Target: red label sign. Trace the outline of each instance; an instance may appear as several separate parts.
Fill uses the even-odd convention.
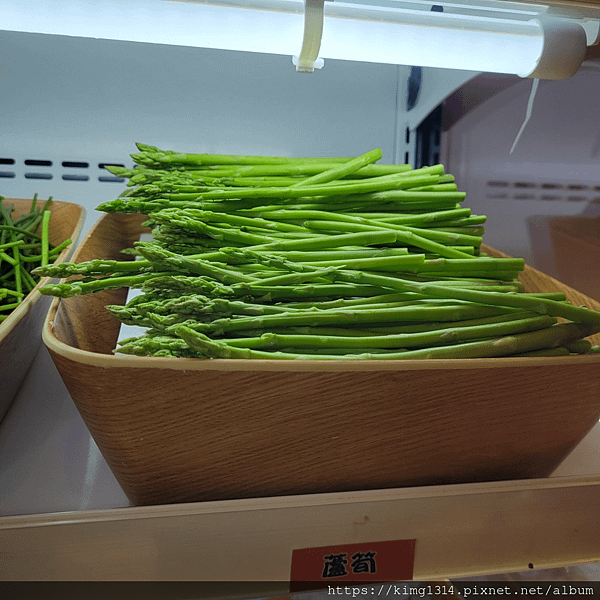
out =
[[[409,581],[413,578],[415,539],[371,542],[319,547],[293,550],[292,556],[290,592],[298,592],[363,582]]]

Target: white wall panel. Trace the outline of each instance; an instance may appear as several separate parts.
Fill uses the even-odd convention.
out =
[[[95,221],[93,210],[99,202],[111,199],[121,191],[124,185],[98,182],[98,176],[107,174],[97,167],[100,162],[123,162],[130,166],[129,154],[136,151],[134,143],[139,141],[177,150],[195,152],[300,155],[355,155],[379,146],[383,150],[383,162],[394,162],[397,134],[396,101],[400,67],[328,60],[323,70],[310,74],[297,73],[289,57],[134,43],[1,31],[0,36],[0,158],[15,158],[15,165],[0,165],[0,171],[16,173],[14,178],[0,177],[0,196],[30,197],[34,192],[84,204]],[[89,161],[90,168],[78,172],[90,175],[88,183],[62,180],[61,161]],[[53,173],[52,180],[25,180],[25,159],[52,159],[53,167],[36,170]]]
[[[512,255],[524,257],[528,263],[537,264],[529,233],[528,223],[533,219],[560,215],[597,214],[600,210],[600,69],[590,64],[571,79],[563,81],[541,81],[533,105],[532,115],[513,153],[509,152],[524,119],[532,83],[530,79],[521,80],[474,108],[455,123],[446,137],[445,161],[461,189],[467,192],[467,203],[476,213],[488,215],[485,238],[487,243]]]

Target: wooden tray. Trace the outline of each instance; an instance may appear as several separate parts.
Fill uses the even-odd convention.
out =
[[[85,423],[131,502],[142,505],[344,491],[546,477],[592,428],[600,417],[600,356],[411,361],[259,361],[150,358],[112,355],[120,324],[102,307],[126,301],[126,289],[53,301],[44,326],[43,339]],[[137,215],[106,215],[100,219],[72,258],[76,262],[97,258],[122,258],[119,252],[140,237],[144,217]],[[599,310],[599,304],[528,267],[522,277],[528,291],[565,291],[571,300]]]
[[[38,290],[41,286],[50,283],[51,278],[43,278],[16,309],[0,325],[0,420],[1,422],[16,395],[32,363],[41,342],[41,332],[43,323],[52,299],[41,295]],[[53,201],[49,235],[50,243],[56,245],[70,238],[73,243],[61,253],[55,262],[63,262],[73,253],[82,228],[85,216],[85,209],[77,204]],[[30,211],[32,199],[13,199],[5,198],[5,204],[14,206],[13,216],[18,217]]]

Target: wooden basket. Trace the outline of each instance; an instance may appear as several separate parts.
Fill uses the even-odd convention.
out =
[[[50,282],[51,278],[43,278],[21,303],[0,325],[0,422],[2,420],[15,397],[32,363],[41,342],[41,333],[43,322],[51,303],[51,298],[41,295],[38,290],[42,286]],[[73,240],[71,246],[62,251],[55,262],[63,262],[73,253],[84,222],[85,212],[83,207],[72,203],[53,201],[51,209],[53,213],[50,220],[49,241],[56,246],[67,239]],[[17,218],[30,211],[32,199],[13,199],[5,198],[5,205],[14,205],[13,217]]]
[[[91,434],[130,500],[136,505],[229,499],[539,477],[547,477],[598,421],[600,414],[600,354],[571,357],[409,361],[306,361],[150,358],[113,355],[120,324],[102,307],[125,302],[126,289],[53,301],[43,332],[44,341]],[[143,217],[136,215],[107,215],[101,218],[72,259],[77,262],[95,258],[122,258],[118,251],[133,244],[142,232]],[[599,304],[528,267],[521,276],[529,291],[565,291],[571,300],[598,309]]]

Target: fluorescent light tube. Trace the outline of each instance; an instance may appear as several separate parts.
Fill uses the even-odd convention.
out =
[[[545,17],[526,20],[493,19],[445,13],[406,11],[396,15],[394,20],[383,21],[325,18],[324,30],[320,54],[322,58],[342,58],[350,60],[512,74],[550,79],[560,79],[572,76],[580,67],[586,52],[586,31],[577,23]]]

